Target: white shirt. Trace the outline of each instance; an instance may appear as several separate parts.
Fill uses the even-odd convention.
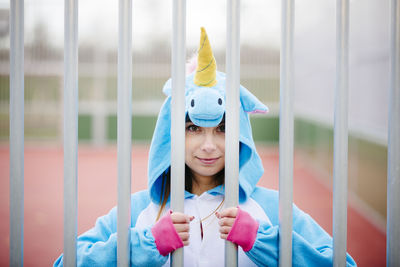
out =
[[[190,224],[190,232],[189,245],[184,247],[184,266],[209,267],[217,267],[224,266],[225,240],[220,238],[219,226],[217,217],[213,214],[207,218],[206,217],[212,213],[214,213],[223,200],[223,195],[219,194],[216,195],[205,192],[199,196],[195,195],[185,199],[184,206],[184,213],[195,217]],[[160,207],[152,202],[147,208],[142,211],[137,220],[136,227],[145,227],[149,225],[154,224]],[[255,220],[269,221],[267,216],[259,204],[250,197],[246,202],[240,205],[241,209],[249,213]],[[257,266],[245,254],[242,249],[238,246],[238,266]],[[203,240],[201,236],[200,218],[203,219],[202,225],[203,227]],[[223,204],[217,211],[221,211],[225,208]],[[164,215],[169,208],[167,205],[163,212]],[[164,266],[170,266],[169,259]]]

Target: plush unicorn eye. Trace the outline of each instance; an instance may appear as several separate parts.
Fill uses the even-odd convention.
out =
[[[222,105],[222,99],[220,97],[218,100],[218,104],[221,105]]]
[[[194,107],[195,103],[194,99],[192,99],[191,102],[191,107]]]

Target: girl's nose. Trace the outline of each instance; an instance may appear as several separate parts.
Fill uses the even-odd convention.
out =
[[[206,152],[209,153],[213,152],[216,148],[215,140],[213,135],[209,133],[206,133],[204,137],[204,139],[201,146],[201,149]]]

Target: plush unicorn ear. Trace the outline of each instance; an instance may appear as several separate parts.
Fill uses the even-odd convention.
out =
[[[162,90],[165,95],[167,96],[171,96],[172,84],[172,79],[170,78],[164,85]]]
[[[250,113],[266,113],[269,111],[267,106],[266,106],[260,101],[244,87],[240,85],[240,100],[243,108],[245,112]]]

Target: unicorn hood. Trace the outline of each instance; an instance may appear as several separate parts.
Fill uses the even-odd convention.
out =
[[[185,88],[185,110],[186,114],[195,125],[202,127],[215,127],[221,122],[225,113],[225,96],[226,78],[224,73],[216,71],[216,63],[204,28],[201,28],[201,33],[200,44],[198,52],[198,58],[197,69],[186,77]],[[239,138],[240,147],[239,152],[239,202],[242,203],[250,196],[264,171],[252,137],[252,132],[248,113],[264,113],[268,112],[268,108],[262,103],[244,87],[240,85]],[[162,176],[170,169],[171,149],[171,138],[170,134],[171,126],[171,79],[169,79],[163,87],[163,91],[167,97],[161,108],[156,125],[152,140],[149,154],[148,171],[148,183],[151,200],[156,203],[160,203],[160,197],[162,193]]]

